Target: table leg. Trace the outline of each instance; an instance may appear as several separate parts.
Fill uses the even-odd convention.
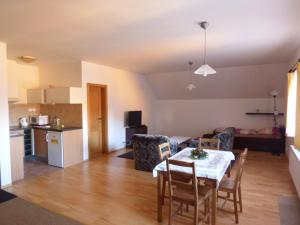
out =
[[[212,214],[212,220],[211,218],[212,225],[216,225],[217,209],[217,188],[215,184],[214,184],[212,188],[212,212],[211,216]]]
[[[162,193],[161,186],[161,174],[158,170],[157,181],[157,218],[158,222],[162,222],[162,195],[161,191]]]

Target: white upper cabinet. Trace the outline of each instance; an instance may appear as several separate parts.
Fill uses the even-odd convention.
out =
[[[33,89],[28,89],[27,92],[27,103],[42,104],[46,103],[45,102],[45,89],[41,88],[35,88]]]
[[[81,104],[82,102],[82,88],[74,87],[57,87],[55,88],[51,88],[45,89],[45,103],[48,104],[62,103],[71,104]]]
[[[8,94],[8,99],[9,101],[13,101],[19,103],[26,104],[27,102],[27,90],[33,88],[35,88],[39,86],[39,72],[38,67],[31,65],[21,64],[16,62],[12,60],[8,60],[7,63],[7,72]]]
[[[7,81],[8,87],[8,100],[11,101],[19,101],[19,83],[18,76],[13,75],[15,74],[10,74],[8,73]]]

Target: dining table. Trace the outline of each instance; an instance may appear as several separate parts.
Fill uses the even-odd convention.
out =
[[[211,224],[216,225],[217,216],[217,192],[220,181],[221,181],[230,165],[232,160],[235,160],[235,157],[233,153],[229,151],[216,150],[204,149],[203,150],[208,153],[206,158],[200,159],[195,159],[191,156],[191,152],[194,148],[187,147],[170,157],[169,159],[182,161],[189,162],[195,162],[196,176],[199,180],[204,179],[207,181],[212,189],[212,195],[211,218]],[[157,178],[157,218],[158,222],[162,222],[162,206],[163,208],[162,195],[165,193],[162,193],[162,177],[167,171],[166,165],[166,161],[161,161],[153,170],[153,177]],[[170,169],[190,174],[192,174],[192,170],[189,168],[185,168],[178,166],[171,165]]]

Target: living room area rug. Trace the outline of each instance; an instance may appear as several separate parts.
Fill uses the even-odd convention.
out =
[[[300,202],[299,198],[291,196],[280,196],[278,202],[279,206],[280,220],[280,224],[283,225],[299,225],[300,223]]]
[[[125,153],[117,156],[120,158],[124,158],[127,159],[134,160],[134,152],[132,151],[130,151]]]
[[[15,225],[81,225],[81,223],[53,212],[43,208],[17,197],[10,200],[4,202],[0,204],[0,224]]]
[[[16,196],[12,194],[1,189],[0,190],[0,203],[2,203],[12,199],[16,198]]]

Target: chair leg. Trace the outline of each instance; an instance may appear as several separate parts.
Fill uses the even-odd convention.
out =
[[[207,201],[207,199],[205,199],[204,202],[204,217],[206,217],[208,212]]]
[[[235,219],[236,224],[238,224],[239,223],[238,216],[237,201],[237,194],[235,191],[233,194],[234,207]]]
[[[227,198],[230,199],[231,195],[230,197],[230,192],[227,192]]]
[[[241,213],[243,211],[242,206],[242,198],[241,189],[241,185],[239,185],[238,190],[239,201],[240,211]]]
[[[205,205],[205,216],[207,216],[208,215],[206,223],[209,224],[210,224],[210,214],[211,216],[210,212],[211,214],[210,209],[210,198],[207,198]]]
[[[229,176],[227,177],[231,177],[231,164],[230,164],[226,172],[226,174]]]
[[[163,180],[162,193],[162,205],[164,205],[165,194],[166,184],[167,181],[165,176],[163,176]]]
[[[198,217],[198,204],[196,203],[194,207],[194,225],[198,225],[199,220]]]
[[[172,225],[172,216],[173,208],[172,210],[173,204],[172,199],[170,196],[169,203],[169,225]]]

